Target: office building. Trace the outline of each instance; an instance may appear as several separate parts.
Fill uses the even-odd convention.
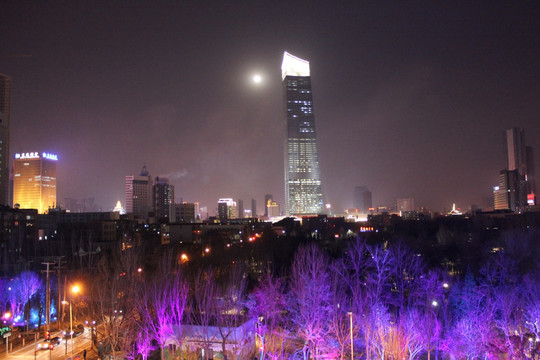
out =
[[[279,217],[280,215],[280,208],[278,203],[273,201],[271,200],[273,199],[269,199],[266,205],[265,212],[267,214],[266,217],[268,218],[272,218]]]
[[[243,218],[245,217],[244,212],[244,204],[242,199],[238,199],[237,204],[237,217],[239,218]]]
[[[400,212],[411,212],[415,211],[415,209],[414,198],[401,198],[397,199],[397,211]]]
[[[33,152],[25,153],[16,153],[14,163],[13,194],[13,206],[23,209],[36,209],[40,215],[48,212],[48,210],[56,207],[56,169],[58,157],[54,154]]]
[[[508,209],[516,212],[520,212],[531,206],[536,204],[534,164],[532,147],[526,146],[524,130],[520,128],[510,128],[506,130],[506,141],[507,169],[503,170],[499,173],[498,185],[494,187],[494,210],[501,210]]]
[[[495,186],[493,191],[494,197],[494,210],[509,210],[516,211],[518,206],[517,200],[519,184],[519,178],[517,170],[503,170],[499,172],[498,186]]]
[[[267,217],[269,216],[268,211],[268,204],[273,201],[273,196],[270,194],[266,194],[264,200],[265,207],[265,211],[264,216]]]
[[[152,210],[152,183],[150,175],[145,166],[143,166],[141,173],[138,175],[129,175],[125,177],[125,199],[126,213],[135,215],[141,219],[148,219],[149,214]]]
[[[282,65],[282,76],[287,124],[287,137],[285,147],[285,215],[303,215],[318,214],[323,212],[323,205],[316,133],[309,62],[285,52]]]
[[[175,211],[174,202],[174,186],[169,184],[168,178],[162,177],[156,177],[154,181],[152,194],[153,204],[153,208],[156,220],[163,222],[172,222],[175,220],[174,209]]]
[[[11,78],[3,74],[0,74],[0,204],[5,205],[10,204],[9,193],[9,163],[10,157],[9,153],[10,133],[11,107]]]
[[[256,201],[257,200],[253,199],[251,201],[251,217],[257,217]]]
[[[197,219],[198,203],[192,203],[182,202],[184,203],[175,204],[175,222],[180,223],[195,223]]]
[[[223,198],[218,200],[218,217],[221,222],[225,222],[231,219],[236,219],[237,217],[237,204],[230,198]]]
[[[357,186],[354,188],[353,199],[353,207],[357,209],[359,213],[367,214],[372,206],[372,193],[368,190],[367,186]]]

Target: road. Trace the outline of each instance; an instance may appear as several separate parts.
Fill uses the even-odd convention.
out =
[[[52,350],[35,350],[37,345],[33,342],[22,348],[13,351],[6,355],[5,345],[0,347],[0,360],[63,360],[71,358],[71,352],[72,342],[70,336],[66,340],[62,339],[61,343]],[[73,338],[73,352],[75,359],[79,354],[81,360],[83,360],[82,352],[86,349],[89,350],[91,345],[91,334],[89,328],[85,328],[84,333],[78,336]],[[59,336],[62,337],[61,332],[51,334],[51,337]],[[41,338],[37,343],[44,341]],[[67,345],[67,356],[66,353],[66,343]]]

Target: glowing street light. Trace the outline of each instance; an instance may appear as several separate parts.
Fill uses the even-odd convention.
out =
[[[254,75],[252,79],[255,84],[258,84],[262,82],[262,76],[258,74]]]

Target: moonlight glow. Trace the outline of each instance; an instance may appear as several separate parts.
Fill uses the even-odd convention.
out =
[[[255,75],[254,75],[252,79],[253,79],[253,82],[257,84],[261,83],[262,79],[261,75],[257,74]]]

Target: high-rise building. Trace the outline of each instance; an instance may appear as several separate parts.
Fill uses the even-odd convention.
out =
[[[230,219],[236,219],[237,217],[237,204],[230,198],[222,198],[218,200],[218,217],[220,221],[225,222],[229,220]]]
[[[257,217],[256,201],[257,200],[253,199],[251,201],[251,216],[255,218]]]
[[[494,195],[494,210],[508,210],[517,211],[517,202],[519,178],[517,170],[503,170],[499,172],[498,186],[494,187],[493,193]]]
[[[173,222],[175,221],[175,217],[174,212],[175,209],[174,204],[174,186],[169,184],[168,178],[162,177],[156,177],[153,186],[153,206],[156,220],[160,221]]]
[[[138,176],[134,175],[129,175],[125,177],[125,194],[126,214],[134,214],[142,219],[147,219],[151,210],[152,212],[152,183],[150,175],[145,166],[144,165],[141,172]]]
[[[244,204],[242,199],[238,199],[237,204],[237,217],[240,218],[244,218]]]
[[[180,223],[194,223],[197,219],[197,210],[198,203],[192,203],[182,202],[184,203],[175,204],[175,215],[176,219],[175,222]]]
[[[58,158],[56,154],[31,152],[29,153],[16,153],[14,163],[13,198],[13,205],[22,209],[37,209],[38,213],[42,214],[46,213],[48,209],[56,207],[56,167]]]
[[[318,214],[323,212],[323,205],[317,143],[309,62],[285,52],[282,65],[282,76],[287,124],[287,138],[285,148],[285,215],[303,215]]]
[[[508,209],[519,212],[523,210],[529,205],[535,205],[535,182],[532,147],[525,145],[525,136],[523,128],[508,128],[506,132],[507,169],[500,171],[499,177],[498,186],[494,187],[494,206],[495,210]]]
[[[367,214],[372,206],[372,193],[368,190],[367,186],[357,186],[354,188],[353,199],[354,202],[353,207],[359,210],[357,211],[364,214]]]
[[[265,207],[265,211],[264,216],[267,217],[269,216],[268,211],[268,204],[273,201],[273,196],[270,194],[266,194],[264,200]]]
[[[415,209],[414,198],[401,198],[397,199],[397,211],[400,212],[410,212],[415,211]]]
[[[10,203],[9,194],[9,163],[10,157],[9,152],[11,105],[11,78],[3,74],[0,74],[0,204],[7,205]]]

